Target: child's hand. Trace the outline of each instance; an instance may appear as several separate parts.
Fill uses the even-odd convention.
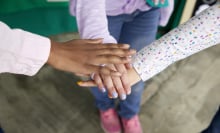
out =
[[[96,74],[93,77],[93,78],[95,82],[98,86],[98,88],[100,88],[102,92],[105,92],[105,88],[106,88],[108,92],[108,96],[111,98],[115,98],[119,97],[123,100],[125,100],[127,94],[130,94],[131,90],[128,77],[126,75],[127,71],[125,67],[124,69],[124,64],[123,66],[117,65],[107,65],[109,66],[105,66],[112,70],[115,70],[116,72],[116,66],[118,71],[123,75],[121,77],[117,76],[105,75],[107,74],[101,73],[100,75]]]
[[[108,84],[108,86],[114,85],[118,83],[111,82],[113,81],[107,77],[108,78],[102,79],[100,75],[96,75],[95,73],[94,77],[94,80],[84,81],[82,81],[78,82],[78,85],[84,87],[91,87],[98,86],[99,88],[106,88],[103,86],[107,86],[104,84]],[[130,85],[133,85],[142,79],[140,77],[137,73],[134,69],[135,68],[130,68],[132,69],[129,69],[126,75],[123,76],[127,76],[129,81]],[[117,91],[120,97],[121,93],[116,90],[114,89],[110,89],[106,87],[107,91],[108,89],[108,94],[110,98],[114,97],[112,95],[114,91]],[[100,90],[104,92],[106,91],[103,91],[103,89]],[[114,88],[116,88],[115,86]]]

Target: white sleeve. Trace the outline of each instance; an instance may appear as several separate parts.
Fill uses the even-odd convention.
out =
[[[50,40],[47,38],[34,34],[24,31],[17,29],[11,29],[5,24],[1,22],[0,23],[0,73],[9,73],[22,74],[31,76],[37,73],[41,67],[45,64],[48,59],[50,51]]]
[[[145,81],[157,74],[166,68],[171,64],[177,61],[187,57],[193,54],[212,46],[220,43],[220,4],[217,4],[204,11],[198,15],[190,19],[190,20],[171,31],[159,39],[144,48],[135,55],[133,61],[133,65],[135,69],[140,76],[143,81]]]

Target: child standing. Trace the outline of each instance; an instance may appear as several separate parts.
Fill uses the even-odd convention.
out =
[[[72,0],[70,6],[71,13],[76,16],[79,31],[81,38],[85,38],[89,39],[96,38],[104,38],[103,43],[126,43],[131,45],[131,48],[138,50],[142,49],[146,44],[149,44],[154,41],[157,32],[157,28],[159,24],[164,26],[168,21],[173,9],[173,0],[168,0],[169,6],[165,8],[150,7],[146,2],[146,0]],[[138,114],[140,107],[141,96],[144,89],[144,85],[143,81],[133,85],[131,94],[127,96],[125,91],[122,91],[122,86],[118,89],[123,93],[118,96],[122,99],[119,103],[119,109],[120,110],[116,111],[115,106],[114,99],[110,99],[106,93],[104,88],[102,88],[103,93],[97,88],[92,88],[91,91],[95,98],[97,107],[100,111],[101,124],[103,129],[108,133],[119,133],[122,128],[120,122],[119,115],[123,122],[123,128],[126,133],[142,133],[142,128],[138,116]],[[117,98],[118,94],[114,90],[112,93],[113,98]],[[125,69],[124,64],[119,66],[114,66],[118,69]],[[124,83],[127,77],[123,77],[122,79]]]
[[[149,79],[163,70],[173,63],[205,49],[215,45],[220,44],[220,4],[216,4],[191,19],[185,23],[174,29],[162,37],[158,40],[147,46],[139,51],[134,57],[133,63],[134,69],[131,69],[128,73],[131,83],[134,84],[140,80],[145,81]],[[208,129],[203,132],[206,133],[219,133],[220,130],[219,125],[220,124],[219,119],[219,110]],[[79,84],[79,85],[84,86],[89,86],[96,85],[91,81]],[[110,81],[103,80],[104,84],[108,83]]]

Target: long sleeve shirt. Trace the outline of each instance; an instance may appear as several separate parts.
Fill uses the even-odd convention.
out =
[[[147,46],[140,51],[134,56],[133,61],[133,65],[135,69],[140,76],[143,81],[145,81],[157,74],[166,68],[171,64],[187,57],[202,50],[217,44],[220,44],[220,4],[216,4],[191,19],[185,23],[174,29],[162,37],[158,40]]]
[[[50,50],[50,40],[47,38],[34,34],[24,31],[17,29],[11,29],[5,24],[1,22],[0,23],[0,73],[6,73],[6,72],[18,74],[22,74],[31,76],[37,73],[41,67],[45,64],[49,56]]]
[[[89,39],[104,38],[103,42],[106,43],[117,43],[117,41],[110,34],[108,30],[107,17],[105,16],[114,16],[122,14],[130,14],[137,10],[146,11],[151,9],[151,7],[147,5],[145,0],[71,0],[70,3],[70,11],[72,15],[76,16],[78,27],[79,32],[82,39]],[[168,0],[169,5],[168,7],[160,8],[161,16],[160,21],[160,25],[165,26],[167,23],[170,17],[173,10],[174,1],[172,0]]]

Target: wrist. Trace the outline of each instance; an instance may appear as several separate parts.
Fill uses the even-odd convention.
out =
[[[133,85],[140,81],[141,79],[141,78],[134,68],[130,69],[128,71],[128,77],[130,78],[130,82],[132,86]]]
[[[56,62],[55,59],[55,55],[57,48],[57,46],[60,44],[52,40],[50,40],[51,45],[50,50],[49,56],[47,62],[47,64],[51,65],[54,66],[52,65]]]

